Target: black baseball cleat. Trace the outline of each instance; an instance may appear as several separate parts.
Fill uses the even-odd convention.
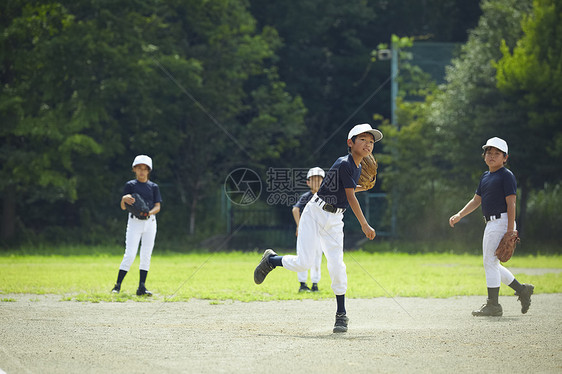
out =
[[[311,290],[313,292],[317,292],[319,291],[317,283],[313,283]]]
[[[307,285],[303,283],[303,284],[300,285],[300,287],[298,291],[299,293],[306,292],[310,292],[311,290]]]
[[[269,261],[269,257],[278,255],[271,249],[267,249],[264,253],[260,262],[255,269],[254,274],[254,280],[256,284],[260,284],[264,281],[266,277],[269,272],[275,268]]]
[[[474,316],[496,316],[498,317],[503,315],[503,310],[500,304],[495,304],[493,303],[488,299],[486,304],[483,304],[480,309],[473,311],[472,314]]]
[[[120,283],[116,283],[114,286],[114,287],[111,292],[117,294],[121,291],[120,290],[121,284]]]
[[[136,292],[137,296],[152,296],[152,293],[146,289],[145,285],[144,283],[140,283],[138,288]]]
[[[523,314],[527,313],[531,303],[531,295],[533,294],[534,290],[534,285],[530,284],[523,284],[524,288],[519,294],[517,291],[514,295],[519,296],[517,300],[521,302],[521,311]]]
[[[348,331],[348,323],[349,319],[346,315],[345,313],[336,313],[336,317],[335,324],[333,330],[334,333],[343,333]]]

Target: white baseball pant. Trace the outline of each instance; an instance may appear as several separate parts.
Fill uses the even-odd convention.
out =
[[[139,269],[148,271],[150,267],[150,263],[157,230],[156,216],[152,216],[145,220],[141,220],[133,216],[129,215],[129,217],[127,225],[124,256],[121,264],[119,268],[120,270],[129,271],[130,268],[135,259],[140,244],[140,262]]]
[[[321,250],[326,257],[328,270],[332,281],[331,287],[335,295],[344,295],[347,289],[347,281],[346,266],[343,260],[343,241],[344,237],[343,230],[343,213],[331,213],[323,210],[318,203],[314,201],[317,197],[313,197],[305,207],[299,223],[296,251],[298,255],[285,255],[282,259],[283,265],[286,269],[297,272],[303,272],[311,268],[315,265],[316,253]]]
[[[498,288],[502,282],[507,285],[511,284],[515,278],[509,270],[500,264],[500,262],[495,254],[495,252],[502,238],[507,231],[508,220],[507,217],[507,213],[502,213],[501,218],[489,221],[486,224],[483,237],[483,263],[485,271],[487,287],[490,288]],[[516,230],[516,223],[514,228]]]
[[[310,269],[310,278],[312,283],[319,283],[321,276],[322,251],[320,248],[317,248],[315,256],[314,265]],[[300,282],[306,282],[308,277],[308,271],[297,272],[298,280]]]

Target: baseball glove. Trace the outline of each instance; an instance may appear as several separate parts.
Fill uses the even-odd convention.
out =
[[[507,262],[512,256],[517,244],[521,241],[516,230],[512,232],[508,232],[504,235],[497,248],[495,253],[500,262]]]
[[[130,194],[136,201],[131,205],[125,203],[125,206],[128,212],[130,212],[134,216],[139,219],[146,220],[148,217],[150,209],[148,205],[141,196],[137,193]]]
[[[378,166],[377,162],[372,154],[369,154],[369,156],[363,158],[361,162],[362,168],[361,174],[358,181],[358,184],[368,190],[374,187],[376,180]]]

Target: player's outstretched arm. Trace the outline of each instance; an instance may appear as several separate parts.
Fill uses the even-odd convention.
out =
[[[466,204],[464,208],[460,210],[457,214],[454,215],[449,218],[449,223],[452,228],[455,224],[459,222],[462,218],[471,213],[480,206],[481,202],[481,198],[480,196],[475,194],[473,198]]]
[[[355,195],[355,192],[353,188],[346,188],[345,190],[347,199],[350,206],[356,217],[361,225],[362,230],[368,239],[372,240],[376,235],[375,231],[368,223],[363,213],[359,203]]]

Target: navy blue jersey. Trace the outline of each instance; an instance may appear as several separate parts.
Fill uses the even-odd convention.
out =
[[[137,193],[142,197],[151,209],[155,206],[155,203],[161,203],[162,201],[161,195],[157,184],[149,180],[145,183],[140,182],[135,179],[127,182],[124,187],[123,191],[123,195]]]
[[[517,187],[515,178],[512,172],[504,167],[492,173],[486,171],[481,177],[480,182],[475,194],[481,197],[482,212],[484,216],[490,216],[507,212],[507,204],[505,199],[507,196],[516,194]]]
[[[313,196],[313,194],[310,190],[302,195],[301,196],[298,201],[293,207],[299,208],[300,210],[301,215],[306,205],[310,200]]]
[[[361,165],[357,166],[356,165],[350,153],[348,155],[338,158],[327,173],[325,178],[324,178],[317,195],[326,202],[338,208],[346,209],[348,205],[347,197],[345,191],[346,188],[351,188],[355,189],[361,172]]]

